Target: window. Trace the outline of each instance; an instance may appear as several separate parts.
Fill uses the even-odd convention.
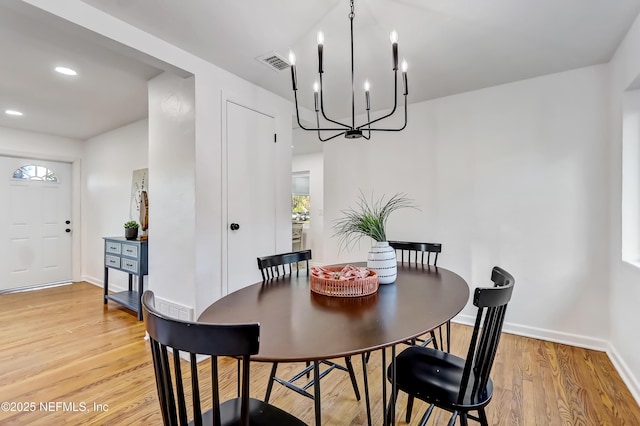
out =
[[[58,182],[58,178],[56,174],[52,171],[46,167],[42,166],[34,165],[25,165],[14,171],[12,178],[16,179],[22,179],[26,180],[37,181]]]
[[[295,222],[308,222],[310,218],[310,208],[309,185],[309,177],[308,173],[304,174],[295,173],[292,177],[292,220]]]

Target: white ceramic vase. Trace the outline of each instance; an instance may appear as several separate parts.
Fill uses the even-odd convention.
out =
[[[367,263],[367,268],[375,271],[378,275],[380,284],[390,284],[395,283],[397,275],[397,263],[395,250],[386,242],[374,242],[368,254]]]

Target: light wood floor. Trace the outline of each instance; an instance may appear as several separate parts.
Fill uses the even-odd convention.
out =
[[[104,307],[100,288],[84,283],[36,291],[0,295],[0,401],[10,402],[10,409],[35,410],[23,412],[0,411],[0,424],[33,425],[156,425],[161,424],[148,342],[143,340],[144,326],[132,313],[113,304]],[[487,409],[490,425],[640,425],[640,409],[604,353],[504,334],[492,374],[495,384],[494,397]],[[321,382],[323,425],[359,425],[367,423],[364,402],[356,402],[347,374],[333,371]],[[314,419],[312,401],[275,385],[271,402],[313,425]],[[368,367],[375,425],[382,423],[380,354],[376,353]],[[253,363],[251,395],[263,398],[269,365]],[[227,360],[221,362],[226,399],[235,394],[235,362]],[[453,353],[463,353],[471,328],[453,324]],[[447,413],[435,411],[428,425],[445,425],[448,419]],[[400,395],[397,413],[398,424],[404,424],[406,397]],[[425,407],[421,403],[416,405],[411,423],[416,425]],[[278,374],[284,377],[300,365],[284,364]],[[353,363],[362,388],[362,364],[357,356]],[[202,362],[201,369],[209,369],[208,362]]]

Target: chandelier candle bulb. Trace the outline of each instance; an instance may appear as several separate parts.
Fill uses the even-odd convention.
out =
[[[390,35],[390,39],[392,44],[393,62],[393,70],[396,71],[398,70],[398,36],[397,31],[393,30]]]
[[[318,104],[318,96],[319,86],[317,81],[315,81],[313,86],[314,94],[314,101],[315,111],[317,112],[319,111]]]
[[[368,80],[365,80],[364,86],[365,92],[366,109],[367,111],[370,110],[370,84]]]
[[[403,58],[402,65],[402,71],[403,83],[404,93],[402,94],[407,95],[408,93],[408,85],[407,72],[408,66],[407,62]]]
[[[324,36],[322,32],[318,32],[317,37],[318,51],[318,55],[319,73],[323,73],[323,50]]]
[[[296,69],[295,65],[296,59],[295,54],[291,51],[290,50],[289,57],[289,61],[291,65],[291,70],[292,86],[294,91],[298,90],[297,89],[297,82]]]

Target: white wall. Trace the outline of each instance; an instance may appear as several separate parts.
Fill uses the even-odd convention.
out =
[[[0,155],[14,156],[72,163],[72,226],[81,222],[81,169],[83,150],[83,142],[79,140],[20,130],[0,127]],[[72,234],[72,281],[81,281],[81,260],[82,254],[81,250],[80,231]]]
[[[195,171],[195,86],[193,77],[185,79],[165,73],[149,81],[149,209],[149,269],[150,289],[166,300],[190,307],[195,307]]]
[[[637,338],[640,327],[640,310],[638,306],[640,299],[640,270],[638,266],[622,261],[622,165],[623,161],[622,142],[623,108],[625,92],[640,75],[640,57],[637,53],[640,49],[640,20],[638,17],[611,61],[611,71],[610,86],[611,90],[610,107],[610,136],[608,157],[612,172],[609,187],[611,195],[609,204],[610,212],[610,251],[611,273],[610,278],[611,288],[610,297],[611,331],[611,342],[610,355],[616,366],[637,400],[640,401],[640,342]],[[640,167],[637,162],[635,167]]]
[[[292,173],[309,171],[310,183],[309,193],[310,199],[310,224],[307,236],[308,240],[308,246],[312,251],[312,264],[324,264],[323,244],[324,238],[324,184],[323,153],[318,153],[294,156],[292,160]],[[293,135],[294,140],[308,135],[306,134],[299,134],[304,130],[296,129]]]
[[[82,279],[99,285],[103,285],[104,263],[104,244],[103,237],[124,236],[123,223],[131,219],[129,209],[133,170],[141,169],[149,167],[148,154],[148,121],[145,119],[102,134],[87,140],[84,144],[82,179]],[[109,272],[109,284],[114,288],[122,290],[127,287],[127,274],[114,270]]]
[[[421,211],[405,210],[394,213],[389,222],[388,238],[398,240],[441,242],[444,248],[438,264],[462,275],[472,287],[488,285],[492,266],[499,265],[510,271],[516,278],[516,285],[505,328],[525,334],[605,349],[609,331],[608,297],[608,188],[609,165],[605,162],[608,106],[607,66],[595,66],[410,105],[408,128],[399,134],[374,134],[370,142],[339,139],[325,143],[325,260],[360,261],[365,259],[369,245],[366,241],[357,252],[339,254],[330,224],[341,210],[354,205],[359,189],[376,197],[401,191],[417,201]],[[465,313],[475,312],[467,306]]]

